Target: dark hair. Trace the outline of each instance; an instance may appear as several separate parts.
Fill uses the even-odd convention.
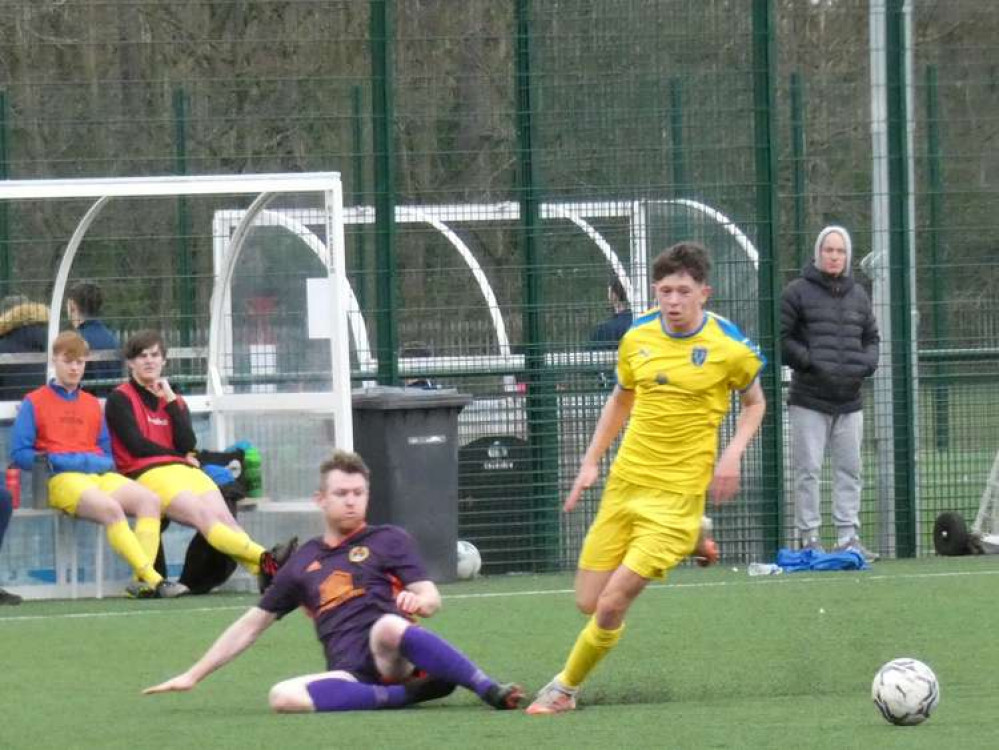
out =
[[[608,286],[613,296],[622,303],[627,305],[629,302],[626,290],[619,278],[616,275],[611,277],[608,282]]]
[[[71,358],[85,358],[89,352],[89,346],[82,336],[74,331],[64,331],[57,336],[52,345],[51,349],[53,356],[59,356],[64,354]]]
[[[677,273],[686,272],[698,283],[706,283],[711,267],[707,249],[699,243],[693,242],[681,242],[672,246],[655,258],[652,267],[652,279],[654,283],[659,281],[666,277]]]
[[[95,317],[99,315],[103,304],[103,295],[101,290],[96,284],[83,282],[75,285],[68,290],[67,295],[67,299],[73,301],[82,316],[89,318]]]
[[[356,453],[338,449],[327,459],[321,464],[319,470],[321,487],[325,487],[325,479],[329,473],[337,470],[347,474],[360,474],[370,483],[370,470],[360,455]]]
[[[163,337],[158,331],[152,330],[143,330],[130,337],[123,348],[123,354],[126,360],[131,360],[138,356],[145,350],[158,345],[161,352],[164,357],[167,355],[167,349]]]

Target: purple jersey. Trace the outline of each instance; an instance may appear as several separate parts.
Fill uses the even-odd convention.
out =
[[[324,647],[328,669],[349,671],[363,681],[378,681],[378,675],[369,646],[369,630],[384,613],[403,615],[395,604],[397,594],[409,584],[430,579],[411,536],[401,528],[390,525],[368,525],[344,539],[337,547],[329,547],[320,537],[307,541],[282,567],[257,606],[281,617],[300,606],[305,608],[314,621],[317,635]]]

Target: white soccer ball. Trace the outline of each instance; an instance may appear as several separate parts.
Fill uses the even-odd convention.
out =
[[[872,700],[884,718],[891,723],[898,725],[913,725],[920,724],[928,718],[939,702],[940,692],[938,681],[933,671],[924,663],[912,658],[898,658],[888,662],[881,667],[875,676],[872,686]]]
[[[464,580],[468,580],[477,576],[480,572],[482,563],[480,554],[478,550],[472,543],[460,539],[457,543],[457,578]]]

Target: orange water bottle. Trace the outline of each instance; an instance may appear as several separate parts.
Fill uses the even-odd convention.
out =
[[[6,469],[5,476],[5,485],[12,498],[12,506],[16,509],[20,507],[21,496],[20,477],[20,470],[17,466],[11,465]]]

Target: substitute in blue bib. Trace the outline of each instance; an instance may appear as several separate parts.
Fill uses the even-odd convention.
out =
[[[692,553],[711,558],[698,547],[707,491],[717,503],[733,499],[738,490],[742,455],[761,424],[766,403],[758,379],[765,362],[757,348],[731,321],[704,309],[711,291],[708,281],[710,263],[706,249],[695,243],[679,243],[655,258],[652,285],[658,306],[637,317],[618,348],[617,383],[602,412],[563,510],[573,511],[584,490],[596,482],[601,458],[627,423],[627,427],[602,495],[599,511],[583,543],[576,578],[577,607],[592,617],[577,638],[562,671],[540,691],[527,710],[529,714],[553,714],[575,709],[579,687],[603,657],[615,646],[623,631],[626,612],[651,579],[659,579]],[[735,434],[718,458],[718,428],[729,408],[731,392],[740,394],[741,408]]]

